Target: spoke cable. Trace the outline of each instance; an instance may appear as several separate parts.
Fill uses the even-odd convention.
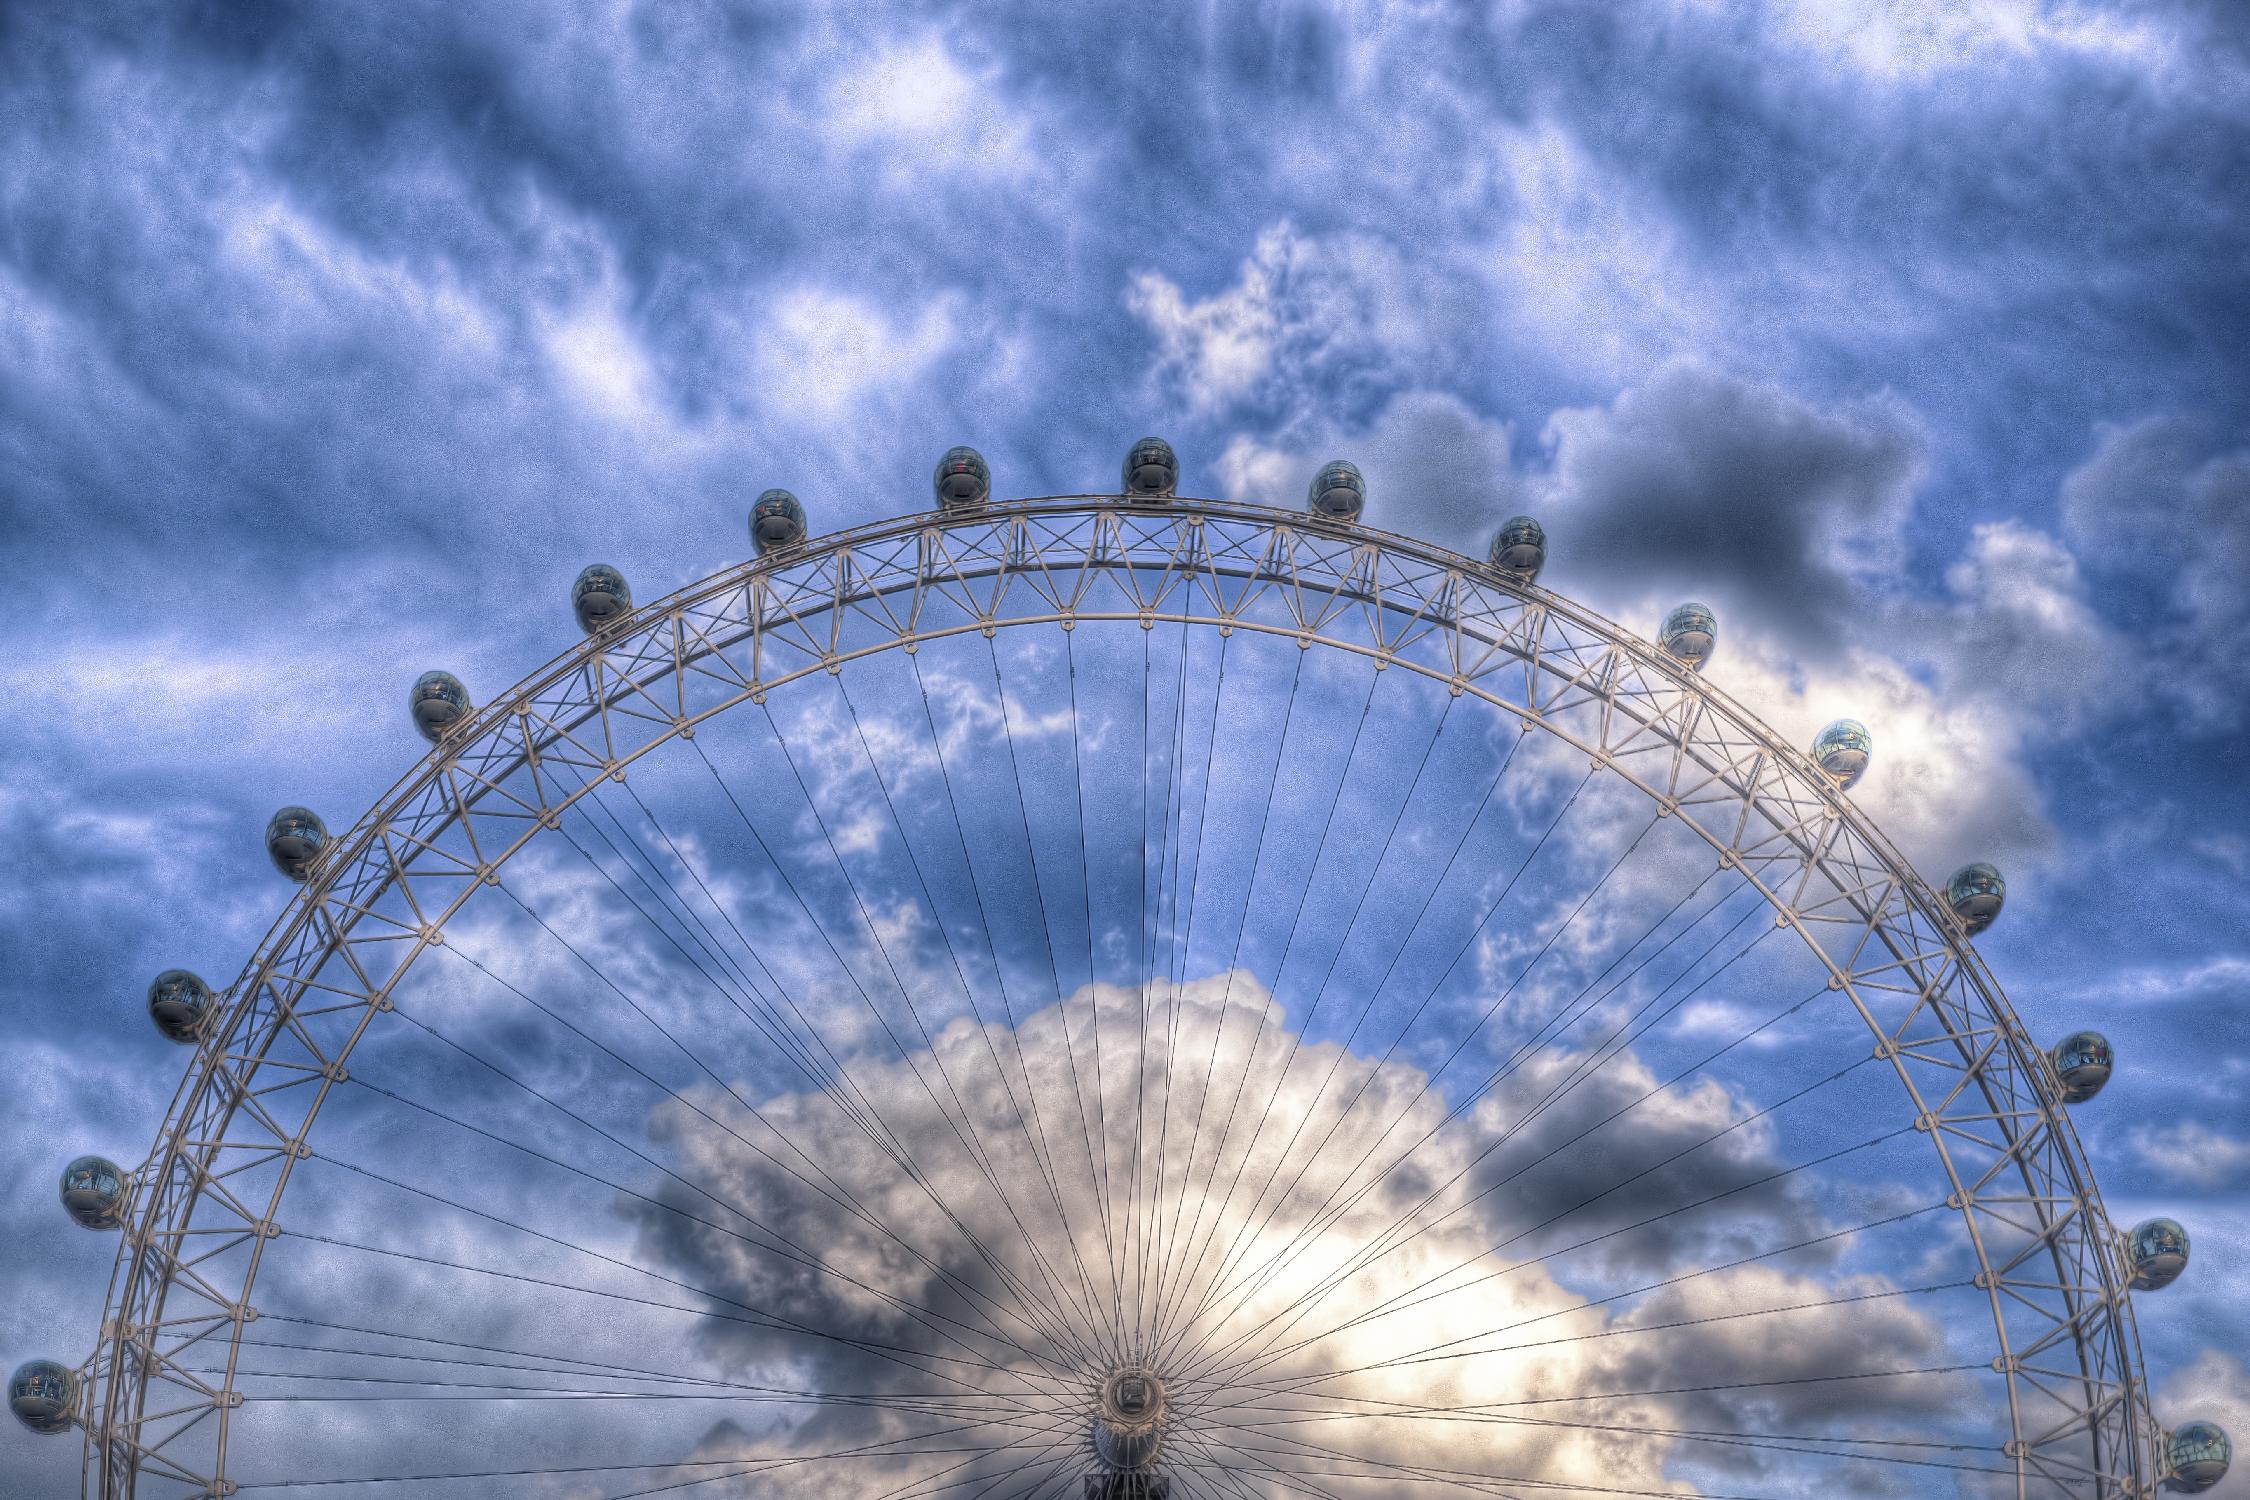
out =
[[[1489,1186],[1436,1220],[1395,1241],[1391,1237],[1416,1219],[1444,1193],[1494,1153],[1504,1147],[1539,1118],[1553,1101],[1591,1073],[1584,1073],[1552,1090],[1547,1097],[1521,1115],[1504,1130],[1482,1146],[1468,1162],[1406,1210],[1392,1218],[1379,1233],[1346,1256],[1342,1264],[1323,1276],[1318,1290],[1293,1312],[1291,1323],[1309,1314],[1316,1305],[1351,1278],[1428,1230],[1490,1195],[1501,1185],[1510,1182],[1610,1121],[1600,1121],[1533,1162],[1529,1163],[1497,1184]],[[1528,1043],[1434,1125],[1388,1168],[1345,1202],[1329,1222],[1337,1222],[1396,1166],[1437,1136],[1445,1127],[1464,1115],[1500,1082],[1514,1073],[1528,1057],[1548,1044],[1535,1038],[1533,1043]],[[1679,1074],[1679,1079],[1689,1076],[1801,1009],[1821,992],[1817,991],[1769,1019],[1753,1030],[1727,1044]],[[1681,995],[1666,1012],[1677,1009],[1754,948],[1775,929],[1769,927]],[[1753,905],[1734,926],[1729,928],[1658,991],[1648,1004],[1652,1005],[1737,931],[1759,908]],[[1649,1099],[1660,1095],[1672,1085],[1668,1082],[1653,1089],[1617,1111],[1609,1118],[1614,1119]],[[1229,1341],[1228,1349],[1239,1347],[1243,1339]],[[1556,1029],[1546,1040],[1561,1036],[1561,1029]],[[1582,1014],[1592,1011],[1590,1004]],[[1399,1117],[1403,1118],[1407,1110],[1402,1110]]]
[[[680,1091],[675,1090],[498,974],[457,944],[449,943],[439,951],[454,954],[504,989],[644,1081],[666,1098],[680,1105],[813,1192],[842,1208],[915,1258],[969,1300],[984,1303],[1066,1350],[1070,1342],[1041,1321],[1037,1306],[1019,1303],[1013,1310],[990,1296],[902,1237],[880,1216],[868,1209],[854,1193],[730,1085],[721,1084],[729,1096],[824,1180],[817,1183]],[[575,1114],[502,1067],[395,1006],[395,1014],[532,1096],[566,1114]],[[660,1034],[695,1062],[696,1057],[626,995],[627,1002]]]
[[[900,1038],[858,982],[825,929],[814,918],[814,924],[881,1027],[1005,1209],[1021,1239],[1059,1300],[1065,1293],[1054,1278],[1046,1254],[1029,1231],[977,1136],[975,1124],[927,1025],[881,935],[858,884],[845,863],[824,814],[819,809],[769,703],[760,707],[792,776],[852,897],[866,930],[907,1009],[958,1115],[947,1110]],[[1098,1330],[1101,1321],[1099,1300],[1073,1238],[1070,1248],[1078,1270],[1089,1325]]]

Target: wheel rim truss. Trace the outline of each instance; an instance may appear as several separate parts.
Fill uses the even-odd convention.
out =
[[[1974,1248],[1999,1341],[2018,1494],[2148,1495],[2161,1467],[2115,1235],[2045,1062],[1943,902],[1807,757],[1662,650],[1565,599],[1428,544],[1314,516],[1230,502],[1070,496],[910,517],[843,532],[730,569],[624,618],[477,711],[333,846],[226,994],[138,1177],[95,1352],[84,1368],[87,1489],[120,1497],[148,1478],[172,1493],[223,1495],[239,1338],[265,1247],[283,1233],[278,1205],[325,1098],[399,981],[475,889],[589,789],[711,716],[857,658],[953,635],[1086,620],[1182,623],[1262,632],[1349,651],[1445,683],[1564,739],[1693,829],[1801,935],[1866,1024],[1936,1151]],[[223,1348],[224,1376],[188,1373]]]

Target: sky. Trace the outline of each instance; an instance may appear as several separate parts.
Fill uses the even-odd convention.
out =
[[[1645,634],[1682,598],[1707,601],[1722,623],[1711,679],[1795,743],[1844,714],[1873,729],[1877,762],[1853,797],[1929,879],[1981,857],[2008,875],[2007,913],[1978,947],[2036,1038],[2093,1025],[2117,1043],[2118,1077],[2073,1117],[2117,1223],[2168,1213],[2195,1239],[2187,1277],[2138,1303],[2151,1389],[2166,1420],[2207,1413],[2250,1437],[2250,1030],[2240,1009],[2250,977],[2250,692],[2250,22],[2231,4],[1799,3],[816,6],[60,5],[0,9],[0,516],[23,645],[0,668],[18,710],[0,783],[0,1020],[24,1128],[0,1165],[0,1362],[90,1349],[114,1243],[63,1218],[53,1182],[70,1156],[145,1157],[186,1060],[142,1016],[147,978],[177,964],[226,983],[291,896],[258,840],[273,807],[302,802],[344,830],[424,753],[401,707],[414,675],[442,664],[487,699],[576,643],[567,586],[587,561],[615,564],[645,603],[744,559],[754,495],[786,485],[823,532],[929,508],[929,468],[955,442],[981,449],[1001,497],[1103,492],[1143,432],[1177,447],[1181,493],[1297,506],[1321,461],[1349,456],[1368,477],[1367,523],[1477,556],[1502,517],[1534,513],[1551,538],[1543,584]],[[1220,700],[1210,641],[1167,661],[1089,632],[1081,662],[1099,732],[1062,718],[1053,640],[932,652],[927,683],[889,664],[852,679],[872,747],[813,689],[714,743],[764,795],[781,861],[764,866],[695,760],[654,775],[656,814],[753,915],[771,915],[782,868],[857,870],[914,966],[944,961],[947,915],[920,921],[908,851],[953,848],[953,891],[995,881],[994,949],[1060,932],[1089,957],[1007,951],[1048,976],[1048,1008],[885,1053],[846,995],[808,968],[796,981],[887,1100],[957,1043],[1077,1055],[1042,1029],[1132,979],[1130,879],[1096,874],[1102,840],[1158,889],[1125,813],[1180,786],[1218,800],[1212,889],[1249,915],[1185,933],[1166,1010],[1193,1041],[1236,1014],[1357,1074],[1368,1051],[1304,1008],[1328,984],[1259,880],[1269,820],[1342,954],[1359,918],[1323,830],[1330,780],[1360,848],[1439,838],[1512,736],[1454,725],[1437,698],[1244,646]],[[612,1250],[887,1338],[898,1316],[732,1253],[650,1203],[510,1176],[497,1202],[569,1204]],[[1526,938],[1481,940],[1457,1000],[1471,1011],[1640,824],[1595,793],[1521,892]],[[827,1213],[720,1138],[686,1086],[664,1106],[609,1098],[610,1125],[782,1221]],[[657,994],[684,974],[569,845],[526,863],[524,899],[569,909]],[[1040,838],[1072,824],[1049,776],[1076,739],[1124,800],[1081,817],[1085,917],[1032,922]],[[1529,750],[1460,857],[1498,873],[1531,846],[1575,774]],[[1604,1458],[1670,1488],[1785,1494],[1785,1476],[1653,1443]],[[1737,1118],[1786,1092],[1788,1048],[1667,1099],[1674,1123]],[[1418,985],[1415,871],[1377,858],[1364,917]],[[970,821],[915,823],[949,775],[998,777],[996,722],[1023,738],[1033,790],[969,794]],[[1744,1210],[1774,1234],[1831,1224],[1902,1162]],[[513,908],[476,910],[483,941],[560,991],[588,987]],[[26,1494],[66,1493],[77,1447],[8,1429],[0,1466]],[[1004,1088],[896,1106],[901,1138],[1014,1117]],[[389,1417],[324,1428],[323,1462],[400,1462],[420,1441]],[[585,1081],[548,1032],[469,1006],[463,1032]],[[821,1105],[747,1052],[720,1071],[806,1132]],[[1600,1297],[1646,1268],[1622,1255],[1502,1298]],[[757,1417],[685,1437],[726,1455],[804,1439]],[[1946,1343],[1945,1327],[1906,1317],[1834,1336],[1902,1352]],[[1906,1250],[1753,1275],[1907,1279]],[[1812,1137],[1783,1126],[1739,1136],[1740,1168],[1802,1159]],[[483,1229],[391,1202],[385,1224],[473,1250]],[[685,1346],[714,1369],[766,1369],[717,1319]],[[401,1035],[391,1076],[482,1094]],[[1520,1194],[1449,1227],[1471,1251],[1519,1223]],[[1653,848],[1633,890],[1652,915],[1689,883]],[[352,1182],[308,1175],[307,1204],[377,1216]],[[1778,1009],[1789,977],[1779,962],[1726,1003]],[[1506,1124],[1472,1113],[1440,1145],[1467,1158]],[[1920,1391],[1882,1419],[1941,1423],[1950,1393]],[[1232,1075],[1297,1087],[1251,1043]],[[870,1195],[898,1185],[861,1152],[844,1178]],[[938,1144],[929,1170],[951,1183],[985,1170]],[[337,1133],[375,1151],[388,1127],[344,1113]],[[527,1303],[490,1308],[493,1340],[538,1318]],[[1596,974],[1611,952],[1592,938],[1557,961]],[[885,1247],[835,1234],[836,1253],[887,1266]],[[884,1379],[858,1356],[804,1380]],[[1663,1077],[1657,1037],[1619,1075]],[[1714,1406],[1706,1426],[1780,1418]]]

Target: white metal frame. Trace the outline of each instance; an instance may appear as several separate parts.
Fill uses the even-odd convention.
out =
[[[82,1373],[88,1494],[232,1494],[226,1471],[237,1349],[266,1245],[285,1232],[281,1201],[322,1107],[393,988],[471,894],[588,788],[719,712],[860,656],[965,632],[1085,620],[1162,621],[1265,632],[1355,653],[1442,682],[1563,739],[1693,829],[1806,941],[1896,1074],[1916,1127],[1929,1136],[1975,1250],[2006,1379],[2017,1495],[2145,1496],[2161,1476],[2161,1435],[2143,1400],[2138,1342],[2115,1238],[2047,1065],[1944,903],[1807,757],[1664,651],[1558,596],[1426,543],[1315,515],[1209,500],[1078,496],[1011,502],[879,522],[738,566],[639,610],[486,703],[333,846],[227,993],[139,1174],[95,1353]],[[223,1350],[223,1377],[190,1374]]]

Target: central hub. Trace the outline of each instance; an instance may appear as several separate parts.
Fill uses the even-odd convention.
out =
[[[1123,1367],[1112,1372],[1104,1381],[1097,1396],[1094,1439],[1097,1452],[1105,1464],[1114,1469],[1128,1471],[1142,1469],[1154,1461],[1162,1441],[1162,1428],[1167,1414],[1166,1393],[1161,1378],[1143,1367]]]

